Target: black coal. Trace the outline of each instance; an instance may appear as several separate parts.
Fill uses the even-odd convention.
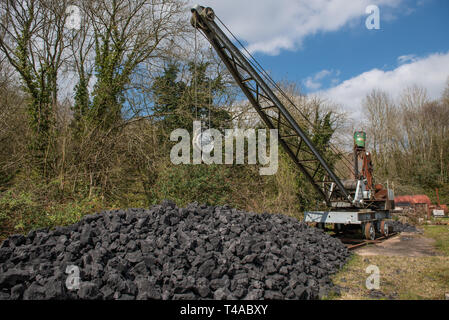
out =
[[[407,223],[403,223],[399,221],[389,221],[388,223],[393,227],[393,231],[396,232],[402,232],[417,233],[421,233],[422,231],[415,226]]]
[[[108,211],[86,216],[79,223],[66,227],[58,227],[53,230],[43,229],[30,232],[27,236],[15,235],[4,241],[0,248],[0,299],[315,299],[328,293],[333,287],[329,276],[343,266],[349,256],[347,249],[340,241],[291,217],[275,214],[258,214],[239,211],[228,206],[209,206],[193,203],[184,208],[177,208],[173,202],[165,201],[161,204],[147,209],[135,209]],[[79,271],[79,288],[73,275],[66,274],[74,265]]]

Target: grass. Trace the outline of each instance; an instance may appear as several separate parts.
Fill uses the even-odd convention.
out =
[[[350,300],[378,299],[376,300],[389,299],[414,300],[439,300],[444,299],[445,293],[449,292],[449,256],[419,257],[379,256],[362,257],[354,254],[352,258],[348,263],[339,273],[334,276],[333,282],[341,288],[341,296],[331,298]],[[368,276],[366,269],[369,265],[374,265],[378,267],[380,271],[380,289],[375,291],[368,290],[365,283]]]
[[[427,226],[424,226],[425,236],[433,239],[436,240],[435,245],[438,251],[447,256],[449,256],[449,226],[445,225],[431,225]]]
[[[435,240],[435,246],[437,251],[440,255],[436,256],[418,257],[388,256],[361,256],[354,254],[345,266],[333,278],[333,282],[341,288],[341,296],[331,295],[327,299],[361,300],[370,299],[375,299],[379,300],[386,299],[415,300],[440,300],[445,299],[445,294],[449,292],[449,226],[438,225],[436,226],[424,226],[425,231],[424,236]],[[368,276],[366,269],[369,265],[374,265],[378,267],[380,271],[380,289],[375,291],[368,290],[365,283]]]

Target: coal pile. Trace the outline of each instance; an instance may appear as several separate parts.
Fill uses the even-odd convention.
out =
[[[135,209],[108,211],[86,216],[79,223],[66,227],[59,227],[53,230],[43,229],[30,232],[27,236],[15,235],[4,241],[0,248],[0,299],[315,299],[328,293],[333,287],[329,276],[343,266],[349,256],[347,249],[339,240],[329,236],[322,231],[284,215],[258,214],[239,211],[228,206],[209,206],[193,203],[184,208],[177,208],[173,202],[166,201],[148,209]],[[69,273],[76,269],[80,275]]]
[[[418,233],[422,233],[422,230],[419,229],[415,226],[407,223],[403,223],[399,221],[389,221],[388,224],[392,226],[394,232],[401,232]]]

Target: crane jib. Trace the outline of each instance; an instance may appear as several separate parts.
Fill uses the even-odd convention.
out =
[[[196,28],[202,31],[208,40],[214,48],[241,89],[266,125],[271,128],[282,127],[298,136],[299,145],[293,148],[292,143],[283,138],[281,134],[279,138],[280,144],[310,182],[324,199],[327,205],[330,205],[331,199],[336,191],[331,184],[335,184],[339,190],[344,199],[352,204],[352,198],[340,180],[314,145],[289,112],[257,71],[214,21],[215,15],[212,9],[199,6],[195,6],[192,10],[192,25]],[[298,154],[304,144],[309,149],[308,152],[312,157],[312,161],[316,161],[317,167],[313,170],[305,164],[308,160],[301,160]],[[322,167],[330,181],[324,182],[316,181],[315,177]],[[270,101],[271,106],[263,108],[260,102],[262,98],[266,101]],[[275,118],[266,111],[270,108],[277,112],[278,118]],[[326,190],[318,184],[323,184],[327,183],[329,189]],[[256,89],[248,85],[249,80],[254,82]],[[242,76],[243,71],[247,73],[246,77]]]

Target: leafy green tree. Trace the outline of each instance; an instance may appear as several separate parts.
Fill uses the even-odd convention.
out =
[[[152,91],[154,103],[154,112],[158,119],[162,119],[165,127],[168,131],[178,128],[184,128],[189,125],[191,126],[191,122],[192,116],[191,112],[182,112],[184,108],[183,101],[183,96],[186,90],[186,84],[182,81],[177,79],[180,71],[179,68],[179,64],[174,62],[169,62],[164,70],[164,73],[160,76],[156,77],[152,86]]]
[[[196,118],[205,120],[208,124],[210,122],[211,128],[220,128],[231,119],[229,113],[218,106],[215,105],[214,98],[219,96],[225,93],[225,82],[222,74],[219,74],[215,77],[208,75],[208,69],[212,64],[209,62],[204,62],[196,64],[194,62],[190,62],[188,66],[190,74],[192,75],[187,89],[188,91],[186,103],[192,114],[195,114]]]
[[[192,130],[192,120],[202,120],[208,125],[210,119],[210,126],[213,128],[219,128],[223,127],[224,123],[230,119],[228,112],[215,105],[214,98],[224,93],[225,88],[223,79],[221,75],[214,77],[207,75],[207,69],[210,65],[208,62],[199,64],[195,67],[195,63],[189,63],[188,67],[190,78],[186,81],[179,79],[180,67],[180,63],[174,62],[169,62],[165,68],[163,74],[155,79],[152,87],[152,91],[154,103],[154,112],[158,119],[163,122],[164,128],[169,131],[179,128]]]

